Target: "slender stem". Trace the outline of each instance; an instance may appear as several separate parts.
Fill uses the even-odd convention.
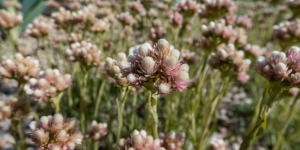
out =
[[[149,110],[151,115],[152,123],[152,132],[154,139],[157,139],[158,137],[158,123],[157,108],[157,96],[154,92],[154,94],[149,91],[149,95],[152,97],[148,99]]]
[[[92,140],[91,147],[93,147],[93,150],[98,150],[98,141],[94,140]]]
[[[98,115],[98,111],[101,100],[102,94],[103,94],[103,90],[106,84],[106,80],[103,80],[103,81],[100,88],[98,94],[99,92],[97,99],[95,108],[94,113],[93,119],[95,120],[96,119]]]
[[[132,111],[131,118],[130,129],[133,130],[135,126],[136,116],[136,106],[137,98],[137,94],[135,93],[133,97],[132,104]]]
[[[125,88],[123,87],[121,90],[121,92],[120,97],[115,101],[117,101],[118,111],[118,127],[117,136],[117,140],[118,142],[121,136],[121,132],[123,125],[123,112],[125,104],[127,97],[128,94],[131,89],[131,87]],[[120,98],[121,102],[119,100]]]
[[[83,80],[81,84],[82,85],[82,89],[79,91],[81,92],[80,107],[79,117],[80,121],[81,131],[83,134],[84,136],[85,134],[85,111],[86,103],[85,105],[86,98],[86,94],[87,86],[86,88],[87,82],[87,70],[86,72],[85,68],[81,67],[81,70],[83,74],[82,73],[83,77]],[[84,150],[86,150],[86,142],[85,138],[83,139],[82,148]]]
[[[15,145],[14,146],[16,150],[21,150],[18,143],[17,129],[17,125],[18,123],[14,120],[13,119],[11,129],[11,133],[13,136],[15,141]]]
[[[297,106],[297,102],[300,96],[300,92],[299,91],[297,95],[294,99],[291,107],[287,117],[284,122],[282,127],[281,128],[279,134],[278,132],[278,137],[275,144],[273,148],[273,150],[278,150],[280,147],[281,140],[284,134],[285,129],[286,131],[287,126],[291,119],[294,115],[297,107],[295,106]]]
[[[60,92],[62,93],[58,93],[60,94],[55,97],[54,98],[52,101],[55,107],[55,113],[59,113],[60,111],[60,99],[62,98],[63,94],[63,92]]]
[[[241,145],[240,150],[247,150],[252,144],[260,129],[260,131],[262,131],[264,130],[266,123],[267,116],[272,108],[274,104],[275,101],[280,94],[281,93],[281,89],[280,86],[276,85],[275,85],[272,90],[273,91],[269,94],[269,98],[267,99],[264,98],[261,105],[260,110],[259,117],[257,123],[250,133],[246,136]],[[263,132],[259,132],[261,133]]]
[[[49,52],[48,45],[46,38],[43,38],[44,50],[45,48],[44,52],[46,56],[47,61],[47,65],[50,69],[51,65],[51,61],[49,56]]]
[[[25,150],[26,149],[26,145],[25,138],[23,132],[21,128],[21,124],[19,120],[15,122],[17,122],[17,130],[20,138],[21,144],[21,146],[22,150]]]

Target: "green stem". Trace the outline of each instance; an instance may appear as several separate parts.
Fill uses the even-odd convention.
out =
[[[252,144],[256,136],[257,136],[263,132],[266,126],[267,116],[272,108],[274,104],[277,101],[275,101],[280,94],[281,92],[281,87],[277,85],[274,85],[270,94],[269,93],[269,98],[267,99],[264,98],[260,107],[259,116],[257,123],[253,129],[251,130],[250,134],[247,135],[243,141],[241,145],[240,150],[247,150]]]
[[[20,138],[21,144],[21,146],[22,150],[26,150],[26,145],[25,138],[23,132],[21,128],[21,124],[19,120],[17,122],[17,130]]]
[[[45,49],[44,52],[46,56],[47,61],[47,65],[50,69],[51,65],[51,61],[49,56],[49,52],[47,40],[46,38],[41,39],[43,40],[44,48]]]
[[[151,115],[152,123],[152,132],[154,139],[158,139],[158,123],[157,108],[157,96],[154,92],[154,94],[149,91],[149,96],[148,100],[149,110]]]
[[[13,119],[11,129],[11,133],[13,136],[15,141],[15,145],[14,146],[16,150],[21,150],[18,143],[18,139],[17,132],[18,129],[17,124],[18,124],[15,119],[14,121]]]
[[[98,150],[98,141],[92,140],[91,146],[93,147],[93,150]]]
[[[81,84],[82,85],[82,89],[80,91],[81,96],[80,103],[80,110],[79,115],[81,131],[83,134],[84,136],[85,134],[85,111],[86,103],[85,105],[86,98],[86,94],[87,86],[86,88],[87,82],[87,72],[84,67],[81,67],[81,70],[83,74],[82,73],[83,77],[82,76],[83,80]],[[86,141],[84,137],[82,144],[82,149],[85,150],[86,150]]]
[[[136,104],[137,100],[137,96],[136,92],[133,96],[132,105],[132,111],[131,118],[130,129],[133,130],[135,126],[136,114]]]
[[[93,119],[95,120],[97,118],[99,106],[101,101],[102,93],[103,95],[103,90],[105,86],[106,82],[106,81],[105,79],[102,83],[98,93],[99,93],[97,99],[95,108],[94,113]]]
[[[118,112],[118,127],[117,136],[117,140],[118,142],[121,136],[121,133],[123,125],[123,112],[125,104],[127,97],[128,94],[131,89],[131,87],[125,88],[124,87],[121,89],[121,93],[119,98],[117,98],[116,102],[117,100]],[[119,100],[120,98],[121,102]]]
[[[297,95],[294,99],[292,105],[288,114],[288,116],[284,122],[282,127],[281,128],[279,134],[278,132],[278,137],[275,144],[273,148],[273,150],[278,150],[280,147],[281,140],[288,125],[288,124],[294,115],[297,107],[295,106],[297,106],[297,102],[300,96],[300,92],[299,91]]]
[[[62,98],[63,94],[63,92],[61,92],[61,94],[60,92],[58,96],[57,94],[56,98],[55,96],[52,101],[55,107],[55,113],[59,113],[60,111],[60,99]]]

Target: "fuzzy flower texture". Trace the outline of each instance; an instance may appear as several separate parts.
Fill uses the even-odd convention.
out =
[[[30,123],[31,136],[32,142],[40,148],[37,149],[42,150],[71,150],[75,149],[75,146],[80,145],[83,137],[80,131],[76,130],[76,120],[74,119],[69,119],[65,118],[60,114],[56,114],[53,116],[42,116],[38,122],[34,121]]]
[[[143,130],[139,131],[135,130],[131,135],[131,137],[127,139],[120,139],[120,140],[116,149],[117,150],[165,150],[165,148],[161,147],[160,144],[160,140],[158,139],[152,139],[154,138],[150,135],[147,135],[146,131]]]
[[[270,57],[266,58],[262,56],[258,57],[255,63],[255,68],[259,74],[260,74],[272,82],[279,82],[283,84],[281,85],[288,86],[296,86],[296,84],[299,84],[300,80],[300,48],[296,46],[294,46],[287,50],[284,54],[284,52],[273,51]]]
[[[128,61],[124,61],[120,62],[119,67],[123,76],[127,78],[128,82],[133,86],[143,86],[149,90],[158,92],[158,94],[166,95],[173,90],[178,91],[183,91],[188,86],[189,78],[189,73],[188,75],[189,67],[187,64],[183,64],[179,59],[180,53],[177,49],[170,50],[170,46],[168,41],[164,39],[160,39],[153,49],[150,44],[146,43],[140,46],[136,53],[132,54],[128,56]]]
[[[244,59],[244,52],[242,51],[237,51],[234,46],[233,44],[228,44],[228,46],[223,49],[220,49],[216,52],[218,53],[212,53],[210,58],[208,60],[208,64],[213,68],[215,68],[219,70],[227,76],[228,72],[229,73],[232,75],[236,76],[239,82],[244,83],[248,81],[249,77],[250,76],[245,73],[249,70],[249,67],[251,62],[252,61],[248,59]]]
[[[27,94],[27,95],[31,96],[34,100],[41,102],[49,99],[49,98],[57,96],[58,94],[71,85],[71,75],[67,74],[62,74],[56,69],[47,69],[46,71],[42,71],[40,72],[40,76],[37,78],[31,78],[29,81],[29,85],[24,88]]]

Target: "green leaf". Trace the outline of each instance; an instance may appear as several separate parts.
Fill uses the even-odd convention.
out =
[[[24,19],[23,22],[21,26],[23,31],[24,31],[24,30],[28,24],[32,22],[34,19],[36,17],[44,10],[45,6],[45,1],[40,1],[38,2],[34,5],[32,6],[34,7],[30,7],[29,11],[29,12],[24,15]],[[25,13],[27,8],[28,7],[30,6],[26,6],[26,8],[24,8]],[[28,4],[28,5],[33,4],[31,2],[30,4]],[[25,1],[24,2],[25,4]]]

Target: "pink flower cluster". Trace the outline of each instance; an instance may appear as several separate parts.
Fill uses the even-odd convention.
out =
[[[39,77],[35,78],[31,78],[29,81],[29,85],[24,88],[27,94],[27,95],[31,96],[35,100],[40,102],[45,101],[47,101],[49,98],[57,96],[58,94],[71,85],[71,75],[67,74],[62,74],[56,69],[48,69],[45,71],[41,71]]]
[[[38,122],[34,121],[30,123],[31,137],[32,142],[37,146],[39,150],[74,150],[77,145],[81,145],[83,137],[83,135],[79,132],[81,131],[76,130],[76,119],[69,119],[65,118],[60,114],[56,114],[53,116],[42,116]]]
[[[115,60],[109,57],[106,58],[106,62],[105,63],[104,68],[106,75],[107,75],[115,80],[117,85],[122,86],[126,86],[128,85],[128,81],[127,81],[126,77],[122,77],[121,70],[119,66],[121,62],[126,62],[127,60],[126,54],[122,52],[117,54],[117,59]]]
[[[235,76],[236,76],[238,81],[242,83],[244,83],[248,81],[249,77],[250,76],[245,73],[249,70],[250,63],[251,65],[251,60],[247,59],[244,59],[244,52],[242,51],[237,51],[234,46],[233,44],[228,44],[228,46],[223,49],[220,49],[216,52],[218,53],[212,53],[210,58],[207,60],[209,65],[213,68],[215,68],[219,70],[226,75],[229,73],[231,73],[228,75]]]
[[[54,20],[50,19],[51,18],[40,17],[38,18],[36,18],[33,22],[33,23],[28,25],[26,30],[25,31],[26,34],[33,37],[37,38],[44,37],[50,34],[50,33],[53,28]]]
[[[169,19],[170,25],[176,28],[177,27],[181,27],[183,22],[183,18],[179,13],[175,12],[169,16]]]
[[[109,23],[105,22],[107,21],[101,20],[96,20],[90,28],[90,31],[94,33],[103,33],[109,30],[109,25],[110,27]]]
[[[202,18],[218,19],[223,15],[228,13],[232,13],[236,11],[237,9],[237,8],[234,2],[230,0],[204,0],[204,4],[200,6],[200,8],[198,12],[198,15]]]
[[[128,5],[128,6],[130,10],[134,16],[138,15],[142,16],[146,16],[147,11],[146,10],[142,4],[141,5],[140,1],[132,1],[134,2],[130,2]]]
[[[247,28],[248,29],[252,27],[252,23],[250,18],[247,18],[249,17],[245,15],[243,16],[238,17],[237,21],[236,22],[237,25],[241,27]]]
[[[134,130],[130,137],[131,138],[125,139],[120,139],[120,140],[116,149],[117,150],[165,150],[164,148],[160,146],[160,140],[158,139],[152,139],[154,138],[150,135],[147,135],[146,131],[142,130],[140,131]]]
[[[87,130],[87,132],[86,132],[88,136],[92,138],[94,140],[100,140],[106,137],[107,133],[107,124],[105,123],[98,123],[94,120],[91,125]]]
[[[154,43],[158,41],[160,39],[164,38],[166,36],[166,32],[164,31],[162,27],[157,27],[159,28],[151,28],[149,33],[148,35],[149,39],[151,39]]]
[[[196,57],[195,53],[190,51],[191,50],[184,49],[182,50],[181,51],[181,56],[184,62],[188,64],[196,64]]]
[[[134,24],[134,20],[132,16],[131,16],[129,12],[124,12],[116,16],[120,23],[124,26],[129,26],[133,24]]]
[[[226,27],[225,20],[222,19],[218,21],[220,22],[214,23],[216,22],[210,22],[208,26],[204,25],[202,25],[201,29],[202,34],[207,40],[212,41],[213,41],[220,44],[221,43],[233,43],[236,39],[235,35],[237,35],[231,25],[227,26]]]
[[[289,41],[295,39],[299,39],[300,37],[300,20],[296,20],[296,21],[280,23],[279,25],[275,25],[273,28],[273,37],[279,40],[284,41]]]
[[[258,45],[254,45],[248,44],[244,47],[245,52],[247,52],[256,57],[265,55],[267,52],[267,48],[263,48]]]
[[[12,112],[12,109],[9,102],[7,101],[0,101],[0,122],[1,122],[6,119],[9,118]]]
[[[76,61],[80,62],[83,66],[90,68],[96,66],[100,66],[101,62],[101,52],[97,47],[97,46],[85,41],[81,41],[83,42],[78,42],[71,44],[70,48],[66,50],[66,54],[69,60],[74,62]]]
[[[0,75],[6,78],[9,78],[14,79],[20,81],[28,80],[32,77],[36,77],[38,74],[40,70],[39,61],[28,56],[29,57],[24,57],[22,54],[18,53],[17,53],[13,56],[15,57],[8,58],[10,57],[3,56],[0,65]]]
[[[287,86],[291,86],[300,82],[300,48],[295,46],[294,46],[287,50],[284,54],[284,52],[273,51],[270,57],[266,58],[262,56],[258,57],[254,65],[256,66],[254,66],[258,73],[265,77],[266,78],[270,81],[280,82]]]
[[[128,56],[128,61],[121,62],[119,66],[121,70],[122,75],[127,78],[128,82],[133,86],[143,86],[149,90],[153,91],[156,90],[160,94],[165,95],[169,93],[170,91],[175,90],[183,91],[188,86],[189,78],[189,73],[188,75],[189,67],[187,64],[183,64],[179,59],[180,53],[177,49],[170,50],[170,46],[168,41],[164,39],[160,39],[153,49],[150,44],[146,43],[140,46],[136,53],[132,54]],[[155,82],[158,84],[154,87]]]
[[[166,149],[167,150],[182,150],[182,147],[185,141],[185,135],[184,133],[180,133],[176,134],[174,131],[170,131],[167,135],[165,135],[162,133],[160,133],[159,137],[161,141],[161,143]]]
[[[10,29],[22,23],[23,20],[23,16],[20,14],[12,13],[2,9],[0,11],[0,19],[1,17],[0,24],[0,28],[6,29]]]
[[[196,1],[190,0],[182,0],[178,3],[177,7],[177,11],[183,16],[186,17],[190,17],[194,16],[197,12],[197,5]]]

